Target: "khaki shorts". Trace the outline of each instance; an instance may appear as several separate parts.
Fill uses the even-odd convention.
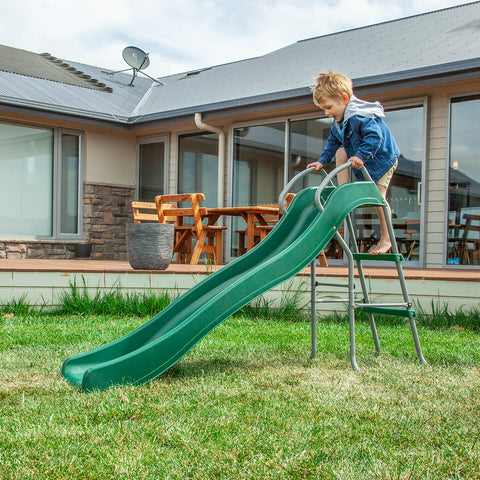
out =
[[[389,188],[388,187],[390,183],[394,173],[398,165],[398,160],[397,160],[390,170],[389,170],[375,183],[379,186],[381,186],[385,188],[385,190]]]

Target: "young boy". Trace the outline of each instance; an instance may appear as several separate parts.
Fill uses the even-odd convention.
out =
[[[389,129],[382,119],[385,115],[383,108],[379,102],[371,103],[356,98],[353,94],[352,81],[345,75],[326,71],[316,79],[317,83],[313,88],[313,100],[315,104],[334,120],[324,149],[318,161],[310,164],[306,168],[315,167],[316,172],[335,158],[337,167],[351,160],[353,172],[358,180],[364,179],[359,169],[364,165],[378,188],[384,199],[390,182],[398,163],[399,149]],[[371,256],[388,252],[391,247],[391,243],[383,210],[381,207],[376,207],[380,222],[381,230],[381,237],[377,245],[370,252]],[[347,183],[350,178],[349,170],[343,170],[338,176],[339,184]]]

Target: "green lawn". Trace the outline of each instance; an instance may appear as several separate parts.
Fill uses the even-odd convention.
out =
[[[420,326],[419,333],[425,356],[431,367],[419,365],[408,325],[376,322],[383,349],[381,356],[375,359],[368,325],[362,321],[357,328],[357,357],[362,373],[353,373],[349,361],[347,324],[337,321],[321,321],[318,327],[318,354],[316,360],[309,360],[310,334],[308,322],[258,316],[234,316],[210,334],[173,368],[148,385],[83,394],[60,379],[61,364],[66,357],[114,339],[144,322],[146,318],[90,315],[17,315],[0,312],[0,479],[11,479],[339,479],[480,479],[480,336],[477,330],[459,327],[435,328]]]

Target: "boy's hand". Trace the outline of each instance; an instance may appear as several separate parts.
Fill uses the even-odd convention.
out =
[[[351,162],[352,160],[352,167],[357,169],[361,169],[362,168],[364,164],[363,160],[356,156],[354,156],[349,159]]]
[[[311,167],[315,167],[315,168],[314,172],[318,172],[322,167],[323,169],[323,165],[322,163],[317,161],[318,162],[314,162],[307,165],[306,169],[310,168]]]

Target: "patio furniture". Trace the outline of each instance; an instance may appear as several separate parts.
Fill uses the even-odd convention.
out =
[[[247,246],[247,251],[254,247],[254,234],[255,224],[259,222],[266,223],[265,217],[271,215],[279,215],[279,209],[278,205],[259,205],[257,206],[222,207],[212,208],[208,208],[207,215],[209,225],[214,225],[221,216],[234,216],[241,217],[246,221],[247,225],[245,231]]]
[[[358,249],[360,253],[368,253],[378,242],[380,225],[377,216],[364,208],[355,213],[353,217],[353,221]]]
[[[398,251],[404,256],[405,260],[414,260],[418,259],[418,253],[416,251],[420,245],[420,219],[417,212],[409,212],[406,217],[391,219],[394,230]]]
[[[277,214],[256,216],[257,222],[256,220],[251,228],[253,229],[253,233],[250,232],[250,235],[253,240],[253,246],[265,238],[268,233],[270,233],[282,216],[282,213],[279,209]],[[247,229],[237,230],[239,238],[239,255],[244,254],[248,249],[246,243],[246,239],[248,239],[247,233]],[[294,193],[288,193],[284,198],[285,207],[288,208],[295,195]],[[259,206],[272,207],[277,207],[277,204],[268,204]],[[248,229],[248,222],[247,227]]]
[[[239,235],[239,256],[249,251],[270,232],[281,217],[282,213],[278,204],[268,204],[264,205],[229,207],[208,208],[207,216],[209,224],[214,224],[221,215],[242,217],[246,223],[246,229],[236,231]],[[328,266],[325,254],[322,250],[318,258],[322,266]],[[289,207],[288,206],[296,194],[290,193],[285,196],[285,207]]]
[[[199,202],[205,200],[204,193],[190,193],[188,194],[160,195],[155,197],[155,203],[159,222],[163,223],[167,222],[169,217],[176,217],[175,230],[175,236],[174,253],[177,253],[177,261],[180,263],[198,264],[201,254],[206,253],[211,261],[217,264],[221,264],[223,259],[223,232],[227,227],[210,224],[203,225],[203,221],[207,216],[207,209],[200,206]],[[172,206],[172,202],[179,203],[189,203],[187,207]],[[184,217],[190,217],[194,220],[192,224],[184,224]]]
[[[411,260],[414,255],[415,249],[418,248],[420,240],[420,219],[407,219],[405,223],[405,227],[404,234],[406,234],[406,238],[402,238],[401,242],[405,244],[406,248],[406,259]]]
[[[454,243],[454,248],[456,252],[456,256],[460,257],[460,264],[465,265],[470,265],[473,259],[480,261],[480,215],[476,215],[467,213],[463,213],[463,218],[466,222],[458,226],[462,234],[457,237],[450,238],[449,241]]]
[[[269,234],[281,217],[281,213],[277,206],[272,204],[267,205],[258,205],[258,207],[277,208],[277,212],[272,214],[266,213],[263,214],[259,213],[253,215],[251,224],[249,229],[248,220],[246,229],[237,230],[239,244],[238,251],[239,255],[242,255],[265,238],[268,233]],[[252,239],[250,244],[254,244],[247,249],[248,238]]]

